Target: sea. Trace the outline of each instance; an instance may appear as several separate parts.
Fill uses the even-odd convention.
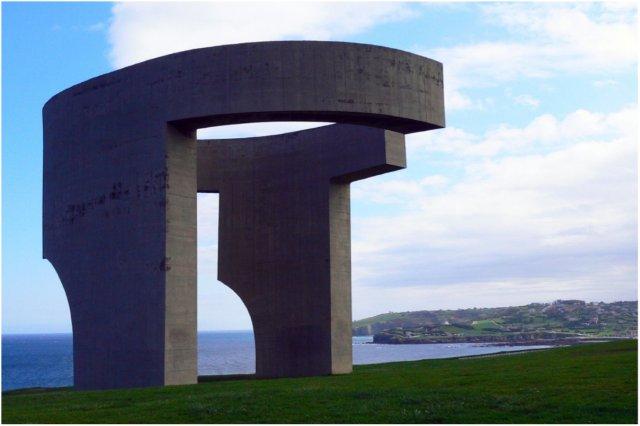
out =
[[[11,334],[2,336],[2,391],[38,387],[64,387],[73,385],[72,334]],[[491,346],[473,343],[439,344],[408,344],[404,345],[374,344],[372,336],[354,336],[353,341],[353,364],[368,364],[489,354],[498,352],[540,348],[546,346]],[[250,374],[255,372],[255,354],[253,333],[249,331],[198,332],[198,375]]]

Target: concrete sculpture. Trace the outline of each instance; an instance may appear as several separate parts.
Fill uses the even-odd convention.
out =
[[[256,342],[256,373],[264,378],[351,372],[350,300],[349,182],[404,167],[404,134],[444,127],[442,65],[432,60],[394,49],[353,43],[295,41],[253,43],[197,49],[161,57],[91,79],[55,95],[44,107],[43,252],[61,278],[69,302],[74,334],[74,383],[79,390],[195,383],[197,379],[196,301],[196,192],[220,192],[220,231],[219,278],[238,293],[252,316]],[[223,124],[281,120],[333,121],[341,124],[289,134],[243,140],[196,141],[196,129]]]

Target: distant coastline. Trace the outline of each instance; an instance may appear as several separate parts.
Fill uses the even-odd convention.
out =
[[[403,312],[399,313],[391,312],[353,322],[353,336],[365,334],[373,336],[373,342],[380,344],[428,344],[479,343],[512,346],[551,345],[565,345],[622,339],[637,339],[637,301],[628,301],[608,303],[598,302],[586,302],[579,300],[558,300],[551,303],[534,303],[522,306],[493,308]]]
[[[400,340],[387,339],[387,335],[381,334],[373,335],[373,341],[370,343],[383,344],[448,344],[467,343],[484,344],[484,346],[563,346],[581,344],[606,342],[624,340],[632,340],[635,338],[627,337],[570,337],[550,339],[550,338],[515,340],[506,340],[498,336],[492,336],[465,338],[465,337],[440,338],[435,339],[431,338],[415,338]]]

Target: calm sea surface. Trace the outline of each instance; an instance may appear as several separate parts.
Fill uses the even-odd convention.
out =
[[[30,387],[51,387],[70,386],[73,382],[72,334],[43,334],[39,335],[2,335],[2,391]],[[391,345],[371,344],[372,336],[353,337],[353,364],[370,364],[388,362],[452,357],[537,348],[530,346],[525,347],[511,346],[484,346],[470,343],[454,344]],[[211,375],[253,373],[255,369],[254,341],[252,332],[199,332],[198,337],[198,367],[200,375]]]

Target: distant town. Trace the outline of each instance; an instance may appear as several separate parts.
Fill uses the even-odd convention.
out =
[[[522,345],[533,344],[567,344],[598,339],[637,338],[637,301],[628,301],[608,303],[600,302],[587,302],[580,300],[558,300],[551,303],[534,303],[523,306],[492,308],[403,312],[399,313],[391,312],[353,322],[353,334],[357,336],[374,335],[374,343],[406,344],[417,343],[444,343],[467,342],[502,343]]]

